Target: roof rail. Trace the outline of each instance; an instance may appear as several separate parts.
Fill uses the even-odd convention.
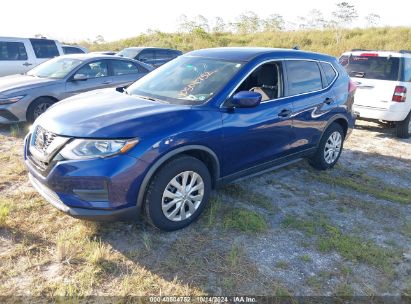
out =
[[[353,49],[350,51],[370,51],[372,50],[364,49]]]
[[[399,52],[403,54],[411,54],[411,50],[400,50]]]

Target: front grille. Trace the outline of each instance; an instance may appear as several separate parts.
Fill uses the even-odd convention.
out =
[[[53,133],[46,130],[40,126],[37,126],[34,136],[34,145],[38,151],[43,152],[41,153],[46,154],[47,149],[56,137],[56,134]]]

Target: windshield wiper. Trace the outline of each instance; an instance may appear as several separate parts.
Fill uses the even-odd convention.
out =
[[[151,101],[161,102],[163,103],[165,102],[159,99],[154,98],[146,96],[138,95],[133,95],[139,98]]]

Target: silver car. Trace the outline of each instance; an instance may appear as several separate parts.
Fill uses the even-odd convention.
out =
[[[153,67],[135,60],[106,55],[86,54],[76,54],[57,57],[41,64],[25,74],[19,75],[13,75],[0,78],[0,124],[5,124],[23,121],[33,122],[36,118],[48,109],[54,103],[73,95],[92,90],[113,87],[125,87],[151,71]]]

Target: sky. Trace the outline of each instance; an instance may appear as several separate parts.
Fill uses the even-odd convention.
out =
[[[110,1],[104,0],[21,0],[19,1],[4,1],[1,6],[0,31],[0,36],[31,37],[38,34],[65,42],[74,42],[89,39],[93,40],[98,35],[102,35],[106,41],[111,41],[135,36],[144,32],[148,29],[171,32],[177,30],[178,18],[183,14],[192,17],[200,14],[211,20],[218,16],[223,18],[226,22],[232,21],[243,12],[250,10],[256,12],[262,19],[272,14],[281,14],[286,21],[296,22],[299,16],[304,16],[312,9],[320,9],[328,19],[335,7],[335,3],[341,1],[314,0],[306,1],[288,0],[284,1],[272,0],[156,0],[149,1],[129,0]],[[380,24],[391,26],[411,26],[411,20],[409,16],[410,2],[397,0],[386,1],[366,0],[345,0],[356,7],[360,19],[353,25],[361,27],[365,26],[364,18],[367,14],[375,13],[381,16]]]

